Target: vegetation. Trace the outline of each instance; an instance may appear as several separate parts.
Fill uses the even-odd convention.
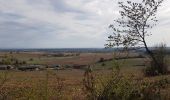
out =
[[[17,67],[20,65],[24,65],[28,63],[27,62],[23,60],[19,60],[16,58],[12,56],[6,56],[3,58],[2,59],[0,62],[1,65],[13,65]]]
[[[95,65],[90,65],[84,73],[84,69],[76,69],[72,68],[60,70],[55,70],[31,71],[27,71],[27,72],[11,70],[4,71],[0,71],[0,80],[2,85],[0,93],[1,98],[0,99],[4,100],[8,99],[9,100],[17,99],[21,100],[25,99],[25,100],[29,99],[34,100],[40,99],[41,100],[51,100],[55,99],[64,100],[78,100],[76,99],[86,100],[90,99],[94,100],[98,99],[100,100],[104,98],[110,100],[114,99],[115,100],[122,100],[122,99],[126,100],[130,99],[131,100],[149,100],[147,99],[153,100],[153,98],[158,98],[158,100],[169,100],[170,96],[169,90],[170,88],[169,81],[170,83],[169,75],[153,77],[143,77],[141,71],[144,66],[135,66],[138,64],[142,64],[146,58],[140,57],[136,54],[126,54],[122,52],[120,53],[116,52],[114,55],[116,56],[110,60],[106,60],[111,58],[106,58],[108,54],[103,54],[101,57],[101,54],[94,54],[89,56],[92,57],[95,55],[98,58],[95,60],[93,60]],[[36,59],[40,56],[31,55],[33,56],[27,55],[25,57]],[[103,62],[98,62],[100,58],[104,58],[104,62]],[[20,56],[18,54],[17,58],[18,60]],[[106,64],[102,67],[102,63]],[[54,59],[61,60],[56,58],[51,59],[52,60]],[[11,54],[15,56],[15,53]],[[131,57],[126,57],[128,55]],[[84,59],[83,57],[79,59]],[[89,58],[85,60],[90,60]],[[77,59],[74,60],[77,62]],[[40,59],[44,59],[43,57]],[[19,54],[22,55],[22,53]],[[24,58],[24,56],[21,57]]]
[[[153,76],[161,74],[167,74],[168,72],[167,56],[167,52],[166,54],[167,49],[165,44],[161,44],[157,46],[153,49],[153,53],[155,58],[157,62],[156,64],[153,60],[152,58],[149,64],[149,66],[147,66],[147,67],[144,71],[145,75],[148,76]]]
[[[127,1],[127,3],[121,2],[118,3],[120,8],[122,9],[120,12],[121,18],[120,18],[114,21],[119,25],[113,24],[109,26],[109,27],[113,29],[113,35],[111,35],[107,38],[109,38],[109,44],[105,45],[109,47],[118,46],[122,46],[127,49],[127,48],[132,47],[130,48],[135,47],[141,45],[144,47],[145,47],[146,51],[148,54],[152,59],[152,62],[157,66],[151,66],[156,68],[153,69],[159,69],[163,66],[161,66],[153,52],[149,49],[147,44],[146,41],[146,37],[151,35],[149,31],[149,29],[151,29],[155,26],[157,21],[156,16],[158,9],[161,5],[163,1],[164,0],[143,0],[142,2],[138,3],[130,1]],[[158,71],[159,74],[164,74],[164,72],[162,71]],[[150,69],[152,69],[151,67]]]
[[[112,47],[117,47],[118,50],[115,51],[114,54],[94,54],[86,53],[88,54],[72,53],[59,53],[31,54],[10,52],[8,56],[2,57],[0,64],[20,66],[18,65],[32,64],[53,65],[60,64],[66,67],[61,70],[51,70],[47,68],[43,71],[31,72],[4,71],[0,71],[0,100],[11,100],[15,99],[24,100],[51,100],[55,99],[60,100],[78,100],[76,99],[85,100],[170,100],[170,94],[169,92],[170,88],[170,81],[168,73],[168,65],[166,61],[166,46],[162,45],[155,47],[153,51],[148,48],[146,41],[146,37],[150,35],[149,30],[154,26],[157,21],[155,16],[160,5],[162,4],[163,0],[144,0],[140,3],[137,3],[129,1],[127,3],[119,2],[119,7],[123,9],[120,12],[121,18],[114,21],[119,24],[114,24],[109,27],[113,29],[113,35],[109,36],[109,43],[105,46]],[[141,44],[145,47],[147,53],[150,57],[141,56],[141,54],[130,56],[128,49],[137,49],[135,48]],[[149,62],[148,66],[143,71],[146,76],[150,76],[161,75],[156,77],[145,77],[140,74],[140,69],[144,68],[143,64],[145,58],[149,58],[148,62]],[[136,67],[137,63],[143,66]],[[7,72],[12,74],[9,78]],[[119,47],[122,47],[123,45],[124,49],[120,50]],[[131,70],[127,74],[126,70]],[[88,64],[88,69],[84,70],[87,66]],[[166,76],[162,76],[163,74],[167,74]]]
[[[109,36],[109,43],[105,45],[110,48],[114,47],[115,52],[103,52],[97,53],[94,49],[93,53],[88,53],[72,52],[59,52],[57,53],[48,51],[44,52],[36,50],[36,52],[29,52],[20,50],[16,52],[8,51],[0,52],[0,100],[170,100],[170,77],[168,69],[170,64],[170,55],[167,54],[167,49],[165,44],[161,44],[155,47],[151,50],[146,42],[147,36],[150,36],[149,30],[154,26],[157,21],[156,16],[158,9],[162,5],[163,0],[143,0],[138,3],[130,1],[124,2],[118,2],[119,6],[122,10],[120,12],[121,18],[114,21],[118,24],[111,24],[109,28],[113,29],[113,34]],[[128,49],[135,50],[141,45],[144,47],[147,53],[143,52],[132,52]],[[155,76],[153,77],[147,77],[149,76]]]
[[[47,100],[55,98],[56,99],[61,99],[62,97],[62,93],[64,84],[63,83],[63,79],[60,78],[53,73],[49,71],[46,71],[46,74],[43,80],[41,79],[37,79],[38,81],[34,83],[30,84],[27,83],[26,80],[19,81],[18,86],[14,87],[10,86],[9,88],[7,84],[10,80],[12,80],[10,75],[9,77],[9,72],[5,71],[7,72],[1,72],[0,77],[0,95],[0,99],[3,100],[14,100],[15,97],[15,99],[24,100],[36,100],[38,99],[43,100]],[[55,86],[50,86],[49,81],[51,81],[50,77],[52,77],[55,83]],[[21,85],[23,84],[28,84],[26,85]],[[33,83],[33,80],[29,80],[32,81]]]
[[[106,76],[99,76],[96,78],[95,78],[91,69],[89,69],[85,72],[84,79],[84,84],[86,93],[89,100],[168,100],[170,99],[169,94],[170,93],[163,93],[163,92],[167,86],[170,82],[168,79],[169,78],[162,78],[158,80],[154,81],[150,81],[143,78],[136,77],[133,75],[129,76],[125,76],[120,73],[119,70],[113,71],[113,73]]]

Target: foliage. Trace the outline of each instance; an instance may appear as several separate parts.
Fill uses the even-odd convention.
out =
[[[154,47],[153,52],[157,62],[156,64],[153,60],[154,59],[149,59],[151,60],[149,66],[146,66],[148,67],[144,70],[144,74],[147,76],[153,76],[161,74],[167,74],[168,73],[168,69],[166,55],[167,55],[166,51],[167,49],[165,44],[161,44],[159,45]]]
[[[158,20],[156,20],[156,15],[158,8],[161,4],[164,1],[162,0],[143,0],[143,1],[138,3],[129,1],[126,2],[128,3],[122,2],[118,2],[119,6],[122,10],[120,10],[120,12],[121,18],[115,20],[115,23],[110,25],[109,27],[112,29],[113,29],[113,34],[108,37],[111,44],[109,45],[114,46],[133,47],[137,45],[139,45],[139,43],[142,43],[146,48],[147,46],[145,39],[147,35],[148,37],[149,35],[149,29],[153,28],[153,27]]]
[[[90,99],[95,100],[97,97],[97,93],[95,85],[95,80],[94,76],[92,72],[92,70],[90,66],[89,65],[84,74],[83,84],[84,86],[84,91],[86,92],[88,99]]]
[[[161,68],[161,64],[158,61],[153,52],[149,49],[147,44],[146,41],[146,37],[151,35],[149,31],[149,29],[151,29],[155,26],[157,21],[156,16],[158,9],[158,7],[160,7],[163,1],[164,0],[142,0],[142,2],[134,2],[130,1],[124,2],[118,2],[120,8],[121,8],[120,12],[121,18],[117,18],[119,19],[115,20],[115,23],[110,25],[109,27],[113,30],[113,34],[108,37],[108,44],[105,45],[108,47],[114,47],[114,46],[127,48],[131,47],[132,48],[136,48],[136,46],[140,47],[142,45],[143,48],[144,46],[148,54],[151,58],[155,66],[153,67],[157,67]],[[157,68],[147,68],[150,69],[159,69]],[[162,72],[160,72],[161,74],[165,74]],[[158,72],[159,73],[159,70]]]
[[[87,94],[87,98],[91,100],[168,100],[166,96],[161,93],[161,92],[168,84],[170,85],[168,78],[162,78],[158,80],[152,81],[140,77],[136,77],[133,75],[127,76],[129,75],[123,75],[120,71],[120,63],[115,59],[113,59],[114,67],[113,65],[112,73],[105,75],[107,76],[101,75],[95,75],[90,66],[86,71],[85,71],[83,83],[84,83],[85,93]]]
[[[102,57],[101,57],[98,62],[101,63],[99,62],[104,62],[106,60]]]
[[[93,100],[166,100],[164,96],[161,94],[161,90],[165,88],[168,85],[166,84],[170,84],[167,78],[163,78],[159,80],[151,81],[141,78],[134,77],[133,75],[131,76],[124,76],[118,71],[114,71],[113,73],[107,76],[99,76],[98,78],[92,79],[89,77],[86,76],[84,77],[88,79],[88,81],[84,81],[84,83],[89,83],[85,85],[85,87],[87,94],[88,99]],[[91,73],[93,72],[89,71],[89,75],[93,74]]]
[[[19,60],[16,58],[12,56],[5,56],[0,62],[0,64],[9,65],[15,65],[16,67],[20,65],[24,65],[28,63],[25,61]]]

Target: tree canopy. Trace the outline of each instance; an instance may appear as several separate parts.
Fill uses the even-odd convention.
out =
[[[105,45],[108,46],[117,46],[130,47],[134,47],[142,45],[143,46],[147,49],[148,49],[146,41],[146,37],[151,35],[150,30],[151,29],[156,25],[157,20],[156,15],[159,7],[163,1],[164,0],[143,0],[143,1],[138,3],[130,1],[124,2],[118,2],[119,6],[121,9],[119,12],[121,17],[116,20],[113,21],[115,22],[108,27],[113,30],[113,34],[112,34],[108,37],[109,39],[109,44]]]

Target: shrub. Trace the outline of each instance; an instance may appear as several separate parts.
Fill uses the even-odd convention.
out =
[[[156,46],[153,51],[153,55],[154,55],[156,61],[154,61],[154,60],[150,58],[150,62],[149,67],[148,65],[144,71],[144,74],[147,76],[153,76],[161,74],[167,74],[168,73],[168,69],[166,55],[166,49],[167,49],[165,44],[161,44],[157,46]]]
[[[89,65],[84,74],[84,76],[83,82],[84,88],[83,89],[87,95],[88,99],[93,100],[95,100],[97,97],[97,90],[95,86],[95,80],[94,76],[92,72],[92,70],[90,66]]]
[[[29,61],[33,61],[35,59],[31,58],[30,57]]]
[[[104,62],[104,58],[101,57],[98,62],[101,63],[99,62]]]
[[[102,62],[101,66],[105,66],[107,64],[103,63]]]
[[[165,88],[168,83],[169,85],[168,79],[166,78],[161,78],[163,79],[152,81],[154,82],[141,78],[137,78],[132,75],[130,76],[123,76],[119,71],[115,71],[111,74],[107,76],[99,76],[98,78],[94,78],[92,71],[86,71],[85,80],[83,81],[87,94],[87,98],[91,100],[165,100],[161,93],[161,90]]]

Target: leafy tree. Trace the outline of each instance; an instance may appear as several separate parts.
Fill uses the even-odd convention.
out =
[[[126,48],[131,47],[140,47],[141,45],[145,47],[146,51],[156,64],[157,65],[159,65],[156,67],[161,67],[158,63],[153,53],[148,47],[147,43],[146,42],[146,37],[151,35],[149,30],[153,28],[156,24],[157,20],[156,16],[158,9],[161,5],[163,1],[164,0],[144,0],[141,2],[134,2],[130,1],[124,2],[118,2],[120,9],[121,7],[120,14],[121,17],[116,20],[114,20],[115,23],[110,25],[109,27],[113,30],[113,34],[108,37],[109,39],[109,44],[106,44],[106,46],[111,47],[115,46],[122,47],[122,46]]]

